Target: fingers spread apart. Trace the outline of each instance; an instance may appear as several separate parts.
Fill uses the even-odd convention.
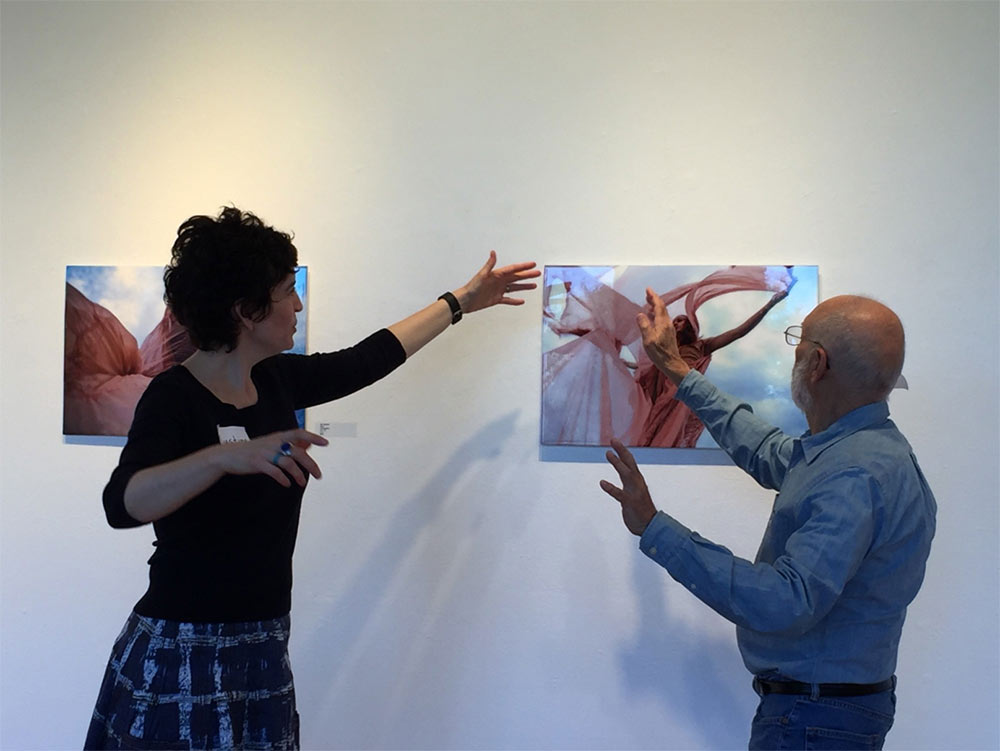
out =
[[[615,499],[620,503],[625,502],[625,495],[622,489],[605,480],[600,480],[599,484],[602,490]]]

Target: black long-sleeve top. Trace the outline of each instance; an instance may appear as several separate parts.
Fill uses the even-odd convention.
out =
[[[227,475],[173,513],[153,523],[157,548],[149,560],[150,586],[134,608],[139,615],[188,622],[245,622],[280,617],[290,612],[293,554],[304,488],[294,482],[286,489],[266,474],[252,475]],[[394,335],[384,328],[347,350],[308,356],[281,354],[258,363],[250,372],[259,398],[254,405],[240,409],[220,401],[183,366],[175,366],[154,378],[140,399],[120,461],[104,491],[103,504],[111,527],[131,527],[141,525],[124,508],[124,491],[131,477],[142,469],[174,460],[221,441],[219,427],[242,426],[250,439],[281,430],[297,428],[294,411],[346,396],[384,377],[405,361],[405,352]]]

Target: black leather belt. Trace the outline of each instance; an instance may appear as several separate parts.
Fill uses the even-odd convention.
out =
[[[894,687],[894,680],[891,678],[877,683],[867,684],[845,683],[825,683],[817,684],[818,688],[817,695],[823,697],[841,697],[869,695],[889,690]],[[776,681],[754,678],[754,690],[761,696],[774,694],[813,695],[813,684],[791,681]]]

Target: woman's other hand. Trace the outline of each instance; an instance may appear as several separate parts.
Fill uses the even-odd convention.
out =
[[[248,441],[220,444],[217,449],[221,469],[227,474],[266,474],[285,487],[290,487],[292,479],[300,486],[306,485],[306,473],[318,479],[322,477],[320,467],[306,451],[313,445],[326,446],[329,440],[319,435],[303,429],[296,429],[277,432]]]
[[[143,469],[132,476],[125,488],[123,502],[128,515],[142,523],[155,521],[175,511],[227,474],[243,475],[266,474],[285,487],[290,487],[292,479],[302,487],[307,479],[303,470],[317,478],[321,477],[320,468],[305,450],[313,445],[328,445],[327,439],[302,428],[277,432],[248,441],[227,442],[210,446],[173,461]]]

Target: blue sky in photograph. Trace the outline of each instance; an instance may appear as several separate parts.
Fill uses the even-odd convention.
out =
[[[67,266],[66,281],[86,296],[89,300],[102,306],[114,314],[122,324],[136,339],[139,345],[162,318],[164,310],[163,295],[162,266]]]

